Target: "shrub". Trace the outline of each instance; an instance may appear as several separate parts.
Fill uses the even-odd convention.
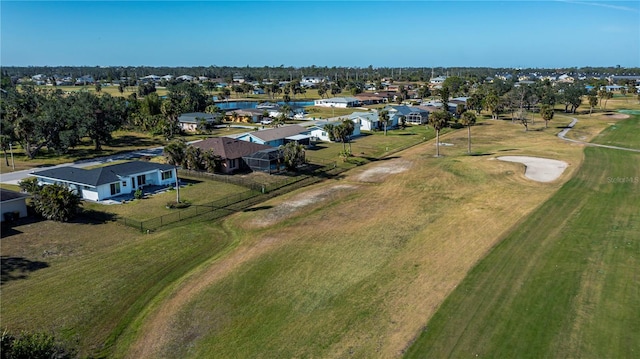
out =
[[[14,336],[4,330],[0,338],[1,345],[2,358],[13,359],[48,359],[52,358],[63,359],[72,358],[76,357],[75,350],[66,347],[52,336],[44,333],[23,333],[18,336]]]
[[[137,199],[142,199],[144,196],[142,189],[138,188],[134,193],[134,198]]]
[[[179,209],[191,207],[189,206],[192,204],[186,201],[180,202],[173,201],[171,201],[167,203],[166,208],[173,209]]]

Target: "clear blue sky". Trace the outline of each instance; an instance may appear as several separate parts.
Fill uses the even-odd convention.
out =
[[[407,67],[458,66],[481,67],[534,67],[538,68],[600,66],[640,67],[640,1],[408,1],[335,1],[263,1],[145,2],[85,1],[77,2],[55,1],[45,2],[1,0],[0,62],[2,66],[57,65],[204,66],[302,66]]]

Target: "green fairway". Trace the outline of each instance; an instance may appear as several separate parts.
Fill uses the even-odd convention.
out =
[[[640,116],[632,116],[630,119],[619,122],[609,127],[595,138],[592,142],[601,144],[626,147],[636,149],[640,149]]]
[[[477,357],[492,358],[635,358],[640,352],[640,279],[637,274],[640,267],[640,154],[603,148],[586,148],[584,163],[574,178],[564,185],[559,192],[517,227],[483,260],[469,274],[438,310],[407,354],[407,358]],[[599,142],[631,146],[630,140],[640,138],[637,117],[618,123],[616,130],[610,129],[598,137]]]

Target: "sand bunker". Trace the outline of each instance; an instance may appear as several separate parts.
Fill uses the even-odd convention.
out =
[[[525,173],[525,177],[540,182],[551,182],[560,177],[560,176],[568,166],[567,162],[556,160],[543,158],[522,156],[502,156],[497,158],[498,160],[521,163],[526,166]]]
[[[408,170],[411,166],[411,162],[404,160],[387,160],[382,163],[378,164],[374,167],[368,169],[359,175],[356,179],[362,182],[377,182],[383,180],[387,175],[400,173]]]
[[[263,227],[271,225],[291,216],[297,211],[308,206],[328,199],[338,192],[356,188],[356,186],[350,185],[337,185],[302,193],[294,197],[287,201],[267,210],[252,220],[251,225],[258,227]]]
[[[630,116],[626,114],[614,113],[608,113],[601,115],[603,116],[607,119],[626,119],[630,117]]]

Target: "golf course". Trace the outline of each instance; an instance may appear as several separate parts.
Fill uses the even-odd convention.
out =
[[[23,264],[2,274],[2,328],[49,332],[78,348],[81,357],[135,358],[440,358],[445,357],[524,358],[528,357],[633,358],[640,354],[640,153],[562,140],[556,135],[577,117],[578,121],[566,138],[640,150],[640,114],[613,117],[605,113],[571,115],[558,112],[547,128],[542,120],[531,124],[528,131],[508,119],[491,120],[485,117],[471,128],[472,153],[467,155],[467,128],[440,134],[440,158],[433,139],[352,169],[321,183],[292,191],[217,221],[195,221],[146,234],[110,221],[97,223],[40,221],[12,228],[15,233],[2,238],[2,256]],[[528,175],[525,164],[498,159],[505,156],[547,159],[564,163],[556,175],[540,181]]]

